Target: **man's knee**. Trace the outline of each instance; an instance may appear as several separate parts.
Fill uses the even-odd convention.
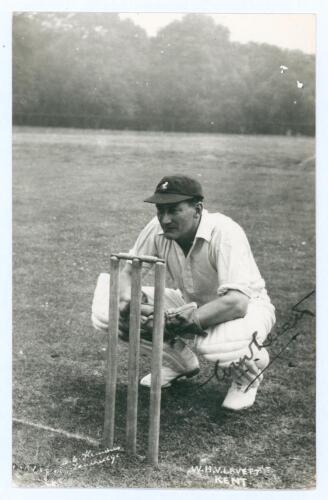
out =
[[[223,323],[207,329],[208,335],[204,338],[198,338],[196,342],[196,348],[197,352],[203,355],[205,359],[214,362],[220,361],[224,365],[237,361],[245,355],[249,355],[256,346],[261,346],[272,328],[275,320],[274,313],[258,308],[258,310],[251,308],[248,312],[245,317]]]

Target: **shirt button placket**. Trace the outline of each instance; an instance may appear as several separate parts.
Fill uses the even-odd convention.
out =
[[[193,282],[191,263],[190,255],[185,260],[184,271],[183,276],[183,280],[185,288],[188,293],[189,296],[194,295]]]

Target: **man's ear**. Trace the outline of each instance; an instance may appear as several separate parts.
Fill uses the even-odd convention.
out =
[[[197,216],[201,216],[203,208],[203,203],[200,201],[195,204],[195,211],[197,215]]]

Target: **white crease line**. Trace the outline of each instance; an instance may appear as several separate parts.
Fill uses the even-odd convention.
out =
[[[44,425],[31,422],[22,419],[14,418],[13,417],[13,422],[32,427],[63,435],[64,436],[68,438],[73,439],[84,441],[85,441],[93,445],[99,446],[100,445],[100,441],[94,439],[89,437],[78,434],[68,432],[64,430],[60,429],[56,429],[49,426]]]
[[[310,162],[314,160],[315,162],[316,156],[314,155],[312,156],[311,156],[305,159],[298,164],[299,166],[303,166]]]

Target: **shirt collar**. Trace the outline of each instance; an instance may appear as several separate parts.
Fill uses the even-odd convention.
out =
[[[201,238],[209,242],[211,238],[212,229],[213,227],[211,223],[210,224],[210,219],[208,211],[205,209],[203,209],[202,214],[201,220],[198,227],[196,234],[195,239],[200,238]]]
[[[205,240],[209,242],[211,238],[211,234],[213,226],[210,222],[209,212],[205,209],[203,209],[201,218],[195,237],[195,239],[200,238]],[[165,234],[164,233],[160,225],[159,224],[159,228],[157,234],[161,235]]]

